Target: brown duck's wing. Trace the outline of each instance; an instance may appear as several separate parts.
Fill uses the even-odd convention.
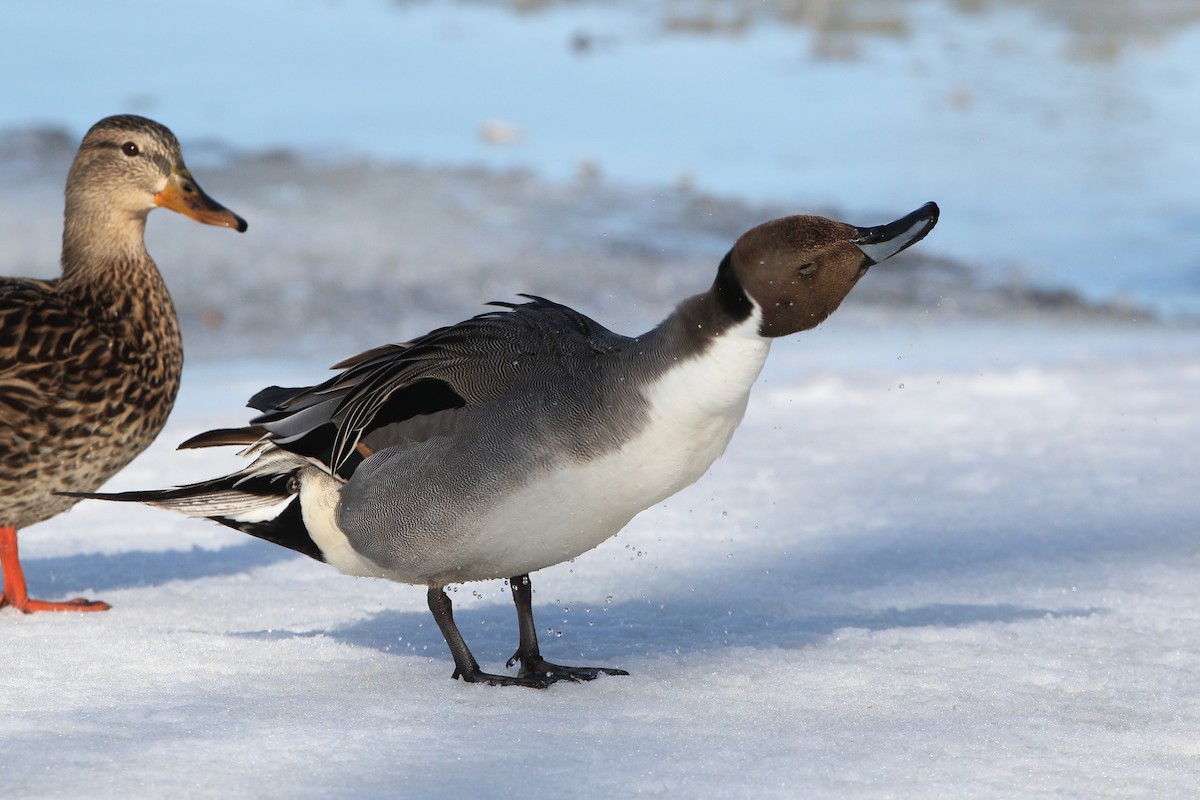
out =
[[[174,401],[182,358],[177,337],[148,326],[125,304],[60,292],[55,281],[0,279],[0,429],[4,436],[0,454],[7,461],[25,450],[50,449],[58,452],[60,462],[78,456],[92,463],[90,472],[117,470],[143,449],[161,428]],[[81,469],[57,466],[55,472]]]
[[[49,517],[74,503],[53,493],[64,489],[93,490],[138,453],[145,431],[128,419],[124,407],[127,391],[118,378],[122,373],[121,348],[92,323],[87,311],[55,291],[53,281],[0,279],[0,523],[24,526]]]
[[[96,328],[86,310],[54,290],[54,283],[49,281],[10,279],[0,282],[0,416],[8,436],[30,436],[23,428],[41,423],[48,424],[71,413],[73,404],[93,404],[102,399],[104,378],[110,373],[117,354],[111,339]]]

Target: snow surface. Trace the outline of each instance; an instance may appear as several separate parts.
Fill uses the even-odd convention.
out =
[[[535,611],[548,658],[626,668],[631,675],[541,691],[473,686],[450,680],[452,662],[419,588],[341,576],[326,566],[218,526],[148,509],[88,502],[21,535],[24,564],[35,595],[102,597],[114,610],[101,615],[0,614],[0,794],[13,798],[195,797],[873,797],[1190,796],[1196,786],[1200,723],[1200,491],[1200,329],[1074,306],[1057,307],[972,285],[969,266],[938,261],[937,230],[896,265],[877,267],[843,309],[821,329],[777,343],[729,451],[699,483],[648,512],[591,554],[533,575]],[[519,176],[258,161],[193,170],[203,186],[251,221],[244,237],[158,212],[150,218],[150,245],[177,297],[191,354],[179,403],[161,439],[109,485],[114,490],[163,486],[224,472],[241,463],[229,452],[172,450],[187,435],[244,421],[243,400],[263,385],[318,381],[334,358],[459,318],[518,291],[544,292],[631,333],[656,321],[685,293],[703,288],[741,221],[765,213],[690,195],[639,196],[608,187],[547,185]],[[62,175],[24,157],[0,188],[1,273],[53,272]],[[452,595],[463,631],[484,668],[499,670],[517,643],[508,588],[493,582],[461,586]],[[406,205],[397,181],[421,189]]]

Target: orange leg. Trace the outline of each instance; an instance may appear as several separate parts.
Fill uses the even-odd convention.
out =
[[[0,567],[3,577],[3,593],[0,597],[0,608],[9,605],[24,613],[31,613],[43,611],[68,611],[87,612],[108,610],[111,606],[101,601],[89,601],[83,598],[76,598],[68,601],[52,602],[29,599],[25,580],[19,560],[16,527],[0,525]]]

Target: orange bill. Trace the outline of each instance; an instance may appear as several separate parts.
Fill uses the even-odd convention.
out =
[[[172,171],[167,184],[154,198],[155,205],[170,209],[203,223],[213,225],[233,228],[243,233],[249,225],[243,219],[208,196],[194,180],[187,168],[180,168]]]

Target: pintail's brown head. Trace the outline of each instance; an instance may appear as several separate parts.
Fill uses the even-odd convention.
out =
[[[778,337],[813,328],[831,315],[868,269],[921,240],[936,225],[940,209],[932,202],[893,222],[874,227],[860,227],[815,216],[790,216],[762,224],[741,235],[722,264],[718,281],[728,301],[739,291],[761,309],[762,321],[759,331],[765,337]]]

